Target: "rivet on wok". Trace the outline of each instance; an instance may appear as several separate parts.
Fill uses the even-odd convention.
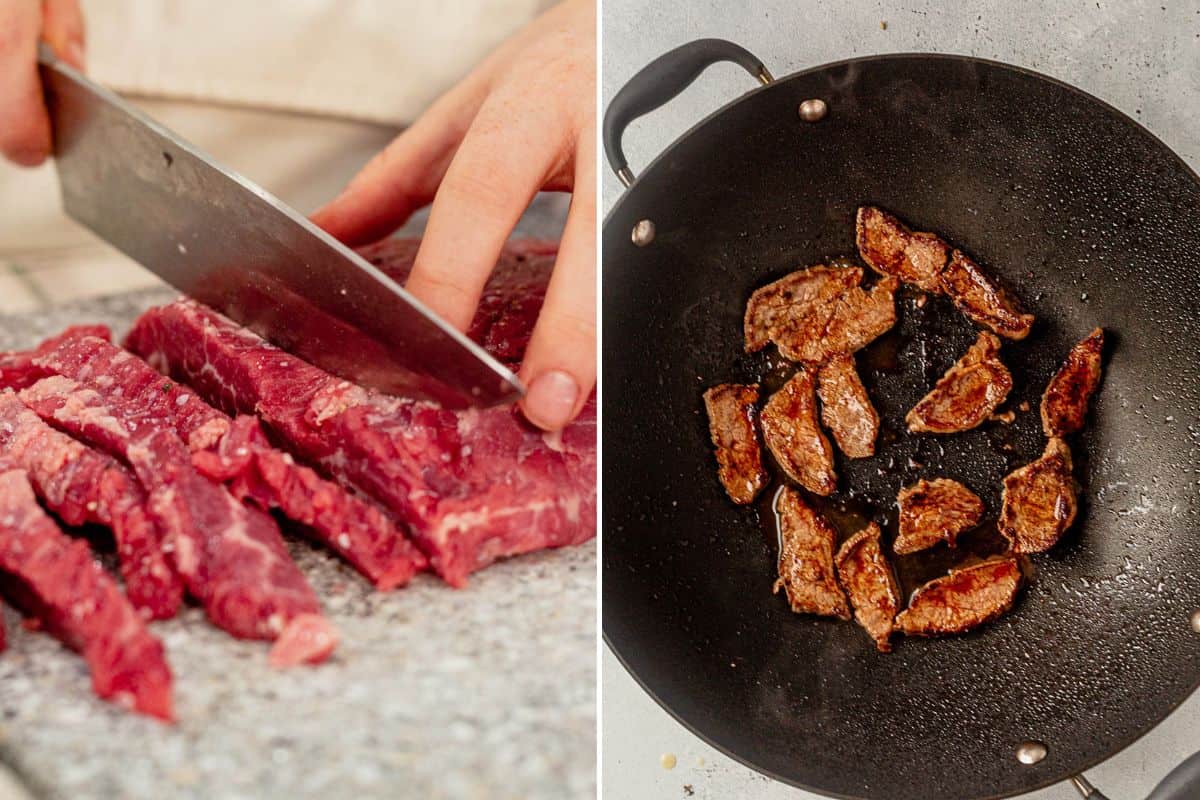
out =
[[[633,228],[631,237],[632,241],[636,246],[645,247],[654,240],[656,231],[654,223],[648,219],[643,219],[635,224]]]
[[[1046,745],[1040,742],[1031,740],[1022,743],[1017,747],[1016,754],[1017,760],[1021,763],[1027,765],[1034,765],[1044,760],[1048,753],[1048,749]]]
[[[1196,610],[1191,616],[1190,619],[1191,627],[1196,633],[1200,633],[1200,610]]]
[[[828,111],[828,105],[824,100],[817,98],[804,100],[799,106],[799,115],[802,120],[810,123],[819,121],[827,115]]]

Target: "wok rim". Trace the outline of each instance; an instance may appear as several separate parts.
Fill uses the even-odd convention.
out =
[[[981,65],[1005,70],[1061,88],[1095,105],[1098,109],[1132,125],[1171,158],[1186,177],[1200,187],[1200,175],[1170,146],[1140,122],[1104,100],[1061,79],[1024,67],[1001,61],[954,53],[910,52],[880,53],[843,59],[798,70],[776,79],[769,84],[752,88],[706,115],[674,140],[640,170],[630,186],[624,187],[603,220],[601,240],[624,205],[662,162],[702,128],[741,104],[801,77],[845,66],[894,60],[923,60],[956,64]],[[665,703],[632,666],[610,636],[603,611],[603,576],[605,567],[604,552],[602,547],[600,569],[602,640],[621,666],[650,698],[675,721],[706,744],[736,762],[778,782],[822,796],[842,800],[874,800],[863,796],[841,794],[807,784],[781,775],[718,743]],[[976,797],[971,800],[1003,800],[1050,787],[1064,782],[1114,758],[1156,728],[1195,694],[1200,687],[1200,667],[1193,681],[1181,695],[1148,715],[1150,722],[1102,755],[1070,770],[1048,773],[1034,784],[1014,792],[993,793]],[[603,423],[601,423],[601,478],[603,474]],[[604,508],[602,496],[600,519],[603,533]]]

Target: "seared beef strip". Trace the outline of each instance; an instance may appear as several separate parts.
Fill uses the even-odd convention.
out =
[[[879,652],[891,652],[890,637],[894,630],[894,621],[900,605],[900,593],[891,567],[881,551],[879,526],[872,523],[844,543],[837,552],[836,563],[838,577],[854,609],[855,619],[875,641]]]
[[[971,566],[953,570],[947,575],[929,582],[915,591],[907,609],[899,615],[896,621],[898,628],[907,635],[926,636],[961,633],[995,619],[1011,608],[1021,583],[1021,570],[1016,557],[1005,557],[984,561]]]
[[[942,273],[941,280],[943,290],[966,317],[1009,339],[1020,340],[1028,336],[1035,318],[1030,314],[1023,312],[1015,299],[977,264],[960,251],[955,250]]]
[[[779,577],[774,586],[774,591],[784,588],[793,612],[833,616],[848,620],[851,616],[850,609],[835,577],[834,562],[834,550],[837,534],[834,528],[802,499],[798,492],[790,488],[783,488],[778,499],[777,512],[780,522],[780,549],[778,565]]]
[[[787,476],[809,490],[820,495],[830,495],[836,488],[837,477],[834,470],[832,447],[818,424],[813,372],[801,368],[785,385],[768,400],[759,418],[765,443]]]
[[[913,232],[895,217],[875,207],[860,207],[856,221],[857,241],[860,254],[867,264],[880,274],[892,276],[926,291],[946,294],[969,319],[1009,339],[1024,339],[1030,330],[1035,317],[1022,311],[1015,299],[993,278],[961,251],[951,249],[942,239],[931,233]]]
[[[998,357],[1000,342],[996,335],[981,331],[977,340],[962,358],[947,371],[931,391],[905,416],[910,431],[945,434],[963,431],[976,427],[989,418],[993,411],[1005,400],[1013,385],[1011,374]]]
[[[847,289],[860,284],[864,272],[858,267],[815,266],[810,268],[796,271],[755,291],[747,304],[744,321],[745,348],[748,353],[760,350],[776,337],[778,331],[790,331],[793,338],[805,333],[815,339],[822,335],[835,309],[837,299]]]
[[[768,482],[769,477],[763,466],[761,448],[755,427],[756,405],[759,398],[758,385],[721,384],[706,390],[704,399],[709,419],[710,436],[716,448],[719,478],[730,498],[737,504],[749,504]]]
[[[832,434],[840,450],[850,458],[864,458],[874,454],[880,423],[879,415],[874,408],[856,369],[854,358],[851,354],[840,354],[832,358],[821,367],[818,373],[818,393],[821,403],[821,419]]]
[[[1072,474],[1073,465],[1070,451],[1063,439],[1051,438],[1041,458],[1014,471],[1005,478],[999,527],[1001,533],[1012,543],[1013,551],[1017,553],[1033,553],[1044,552],[1053,546],[1074,521],[1078,508],[1075,483]]]
[[[983,514],[984,506],[980,498],[964,485],[951,479],[940,478],[932,481],[923,480],[901,490],[897,498],[899,509],[899,530],[892,547],[896,554],[908,554],[929,548],[943,541],[954,547],[958,534],[975,526]]]
[[[1104,341],[1103,328],[1097,328],[1071,350],[1066,360],[1047,386],[1041,402],[1041,416],[1045,435],[1050,438],[1064,436],[1077,432],[1083,428],[1090,399],[1098,386],[1101,376],[1101,358]]]
[[[813,331],[805,325],[795,329],[783,325],[775,331],[774,339],[782,355],[790,360],[811,364],[820,364],[839,354],[856,352],[895,326],[896,318],[894,298],[897,283],[894,278],[882,278],[869,291],[857,286],[850,287],[837,298],[833,312],[820,335],[813,335]]]
[[[892,276],[930,292],[941,292],[940,274],[947,261],[949,246],[935,234],[911,231],[894,216],[875,207],[859,207],[856,220],[857,245],[861,256],[871,268],[885,276]]]

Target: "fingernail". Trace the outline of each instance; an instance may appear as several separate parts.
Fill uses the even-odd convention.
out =
[[[528,388],[523,405],[524,413],[531,422],[547,430],[559,430],[569,422],[579,395],[579,388],[573,377],[564,371],[550,370],[539,375]]]

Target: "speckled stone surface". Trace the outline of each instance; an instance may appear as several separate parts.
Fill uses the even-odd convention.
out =
[[[595,795],[596,544],[508,559],[474,576],[468,588],[455,591],[427,574],[396,593],[377,593],[347,565],[302,541],[291,540],[292,552],[322,598],[325,611],[343,638],[330,663],[280,672],[267,666],[267,644],[236,641],[208,624],[199,608],[187,608],[177,619],[152,625],[165,644],[176,679],[177,724],[169,727],[122,711],[93,697],[83,661],[47,635],[25,631],[13,611],[5,609],[10,648],[0,655],[0,756],[35,797],[117,800],[124,798],[552,798],[590,797]],[[56,308],[31,317],[0,317],[0,348],[24,347],[74,322],[107,322],[121,333],[141,310],[175,295],[157,290]]]

